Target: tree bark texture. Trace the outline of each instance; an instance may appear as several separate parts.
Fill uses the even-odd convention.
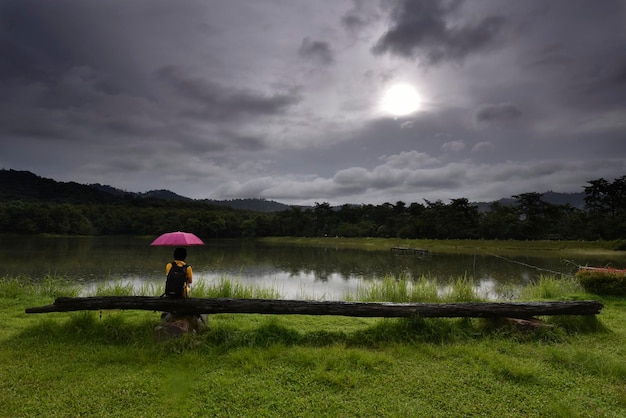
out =
[[[288,300],[250,299],[204,298],[172,299],[146,296],[102,296],[98,297],[80,297],[76,298],[60,297],[55,300],[54,304],[26,309],[26,313],[37,313],[116,309],[129,310],[148,310],[169,312],[182,315],[232,313],[279,314],[316,315],[331,315],[365,317],[410,317],[414,316],[427,317],[496,317],[529,318],[534,316],[555,315],[594,315],[600,313],[603,304],[596,301],[558,301],[495,303],[489,302],[448,303],[401,303]]]

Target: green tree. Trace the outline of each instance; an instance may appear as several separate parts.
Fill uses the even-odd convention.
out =
[[[599,237],[607,239],[616,239],[625,237],[624,227],[626,229],[626,176],[622,176],[610,182],[602,178],[594,180],[588,182],[589,186],[584,187],[585,195],[585,206],[591,215],[590,222],[590,229]]]
[[[247,219],[242,222],[241,228],[242,232],[242,237],[247,238],[252,238],[256,237],[256,232],[257,224],[255,219]]]
[[[537,239],[541,237],[547,218],[546,214],[549,204],[542,200],[543,193],[530,192],[512,196],[516,201],[516,206],[521,219],[523,239]]]
[[[584,187],[586,197],[584,198],[587,209],[597,214],[603,214],[613,218],[626,211],[626,175],[609,182],[602,178],[595,180],[589,181],[589,186]]]
[[[499,202],[493,202],[490,206],[490,210],[485,213],[482,217],[480,227],[480,237],[487,239],[520,239],[522,236],[521,222],[517,211],[515,207],[504,205]]]
[[[336,219],[335,214],[329,203],[326,202],[322,203],[316,203],[313,209],[314,223],[314,230],[316,236],[331,236],[336,235]]]

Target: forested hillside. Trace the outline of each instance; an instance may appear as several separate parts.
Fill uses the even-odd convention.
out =
[[[39,177],[32,173],[12,170],[0,170],[0,233],[47,233],[88,235],[135,234],[155,235],[166,231],[181,230],[191,231],[204,238],[233,238],[263,236],[307,236],[380,237],[446,239],[557,239],[609,240],[626,239],[626,175],[611,181],[603,179],[590,180],[587,185],[580,185],[584,190],[584,207],[580,208],[568,203],[556,204],[548,202],[541,193],[530,192],[512,196],[510,203],[491,202],[486,211],[464,198],[454,199],[447,203],[439,200],[407,203],[401,201],[379,205],[347,205],[332,207],[327,203],[317,203],[313,208],[293,207],[257,199],[243,199],[233,202],[233,206],[259,205],[255,210],[234,208],[226,202],[188,199],[168,191],[155,191],[141,194],[122,191],[108,186],[58,182]]]

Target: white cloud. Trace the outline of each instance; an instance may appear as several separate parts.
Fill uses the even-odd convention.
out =
[[[327,178],[316,176],[301,177],[285,176],[250,180],[244,183],[230,183],[221,187],[213,198],[249,197],[254,190],[256,196],[280,201],[285,200],[299,204],[310,204],[323,201],[336,205],[347,203],[381,203],[402,200],[406,202],[420,202],[424,199],[433,200],[444,200],[464,197],[474,201],[489,201],[531,191],[547,191],[578,192],[588,181],[604,176],[611,179],[609,173],[626,169],[626,161],[619,160],[603,161],[536,161],[530,162],[510,161],[493,164],[478,164],[470,161],[432,164],[436,160],[424,154],[413,151],[385,157],[383,163],[369,170],[362,167],[352,167],[338,171],[334,176]],[[400,166],[396,163],[408,155],[431,161],[429,166]],[[596,172],[592,177],[588,172]]]
[[[484,141],[483,142],[479,142],[474,145],[471,150],[472,153],[482,153],[490,151],[494,149],[494,145],[490,142]]]
[[[397,168],[408,169],[434,165],[440,162],[437,158],[434,158],[424,153],[413,150],[411,151],[403,151],[395,155],[379,157],[381,160],[385,161],[385,166]]]
[[[451,142],[447,142],[442,145],[442,150],[446,152],[458,152],[463,151],[466,147],[466,145],[461,141],[449,141]]]

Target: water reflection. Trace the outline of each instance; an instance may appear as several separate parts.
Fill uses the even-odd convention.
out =
[[[334,248],[330,239],[327,248],[277,245],[243,240],[220,240],[208,241],[206,246],[189,248],[187,261],[193,266],[196,281],[214,282],[224,278],[237,279],[243,283],[273,288],[288,298],[343,299],[347,293],[354,294],[361,283],[391,275],[412,278],[428,277],[435,278],[440,286],[447,286],[461,277],[474,278],[479,294],[489,295],[506,293],[510,287],[523,286],[543,274],[573,274],[576,269],[575,264],[624,266],[626,258],[610,259],[603,257],[579,257],[570,263],[553,256],[520,256],[507,259],[477,252],[473,255],[432,254],[425,257],[395,254],[390,251],[370,251]],[[172,258],[173,247],[149,247],[152,237],[56,237],[2,236],[0,244],[0,276],[24,275],[37,279],[53,274],[91,285],[116,280],[128,281],[138,285],[148,284],[159,285],[163,282],[165,264]]]

